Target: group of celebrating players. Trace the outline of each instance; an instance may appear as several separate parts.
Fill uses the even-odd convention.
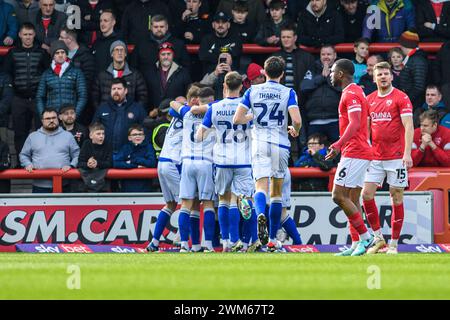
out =
[[[260,251],[279,252],[284,250],[277,238],[277,232],[282,226],[295,244],[302,244],[295,223],[285,210],[290,204],[290,176],[288,166],[290,151],[289,135],[297,137],[302,126],[296,91],[280,84],[285,68],[285,61],[279,57],[270,57],[264,63],[265,83],[251,86],[241,98],[242,78],[237,72],[229,72],[224,79],[224,99],[214,102],[214,91],[209,88],[190,87],[186,101],[172,101],[170,113],[173,117],[159,158],[158,177],[166,204],[159,214],[151,242],[146,249],[151,252],[159,251],[159,241],[165,227],[180,201],[181,207],[178,220],[181,243],[180,252],[214,252],[214,240],[217,216],[222,240],[223,252],[234,251],[249,252]],[[378,186],[387,178],[393,203],[392,234],[387,253],[396,253],[404,216],[403,191],[407,184],[407,169],[412,166],[411,149],[413,134],[412,105],[406,94],[392,87],[393,76],[388,63],[378,63],[374,69],[374,77],[378,90],[366,98],[361,88],[353,82],[354,66],[350,60],[340,59],[333,65],[330,77],[333,85],[343,88],[339,109],[340,139],[330,146],[326,159],[331,159],[342,153],[334,180],[333,199],[342,209],[348,218],[353,246],[337,255],[353,256],[376,252],[386,246],[380,227],[378,213],[374,197]],[[373,232],[368,231],[362,218],[360,202],[361,190],[367,219]],[[200,203],[203,204],[204,248],[200,242]]]

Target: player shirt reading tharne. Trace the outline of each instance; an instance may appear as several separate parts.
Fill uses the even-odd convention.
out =
[[[264,84],[254,85],[246,91],[239,105],[251,110],[255,116],[255,121],[252,133],[252,139],[253,143],[266,142],[279,145],[280,147],[289,148],[290,144],[287,131],[288,117],[288,108],[298,108],[297,96],[294,90],[284,86],[274,81],[268,81]]]
[[[204,114],[200,114],[196,115],[191,112],[189,106],[183,106],[180,110],[179,114],[183,119],[183,138],[182,145],[181,158],[183,162],[187,160],[204,160],[208,161],[212,163],[213,161],[212,157],[213,153],[213,149],[215,141],[215,135],[208,135],[204,140],[200,142],[196,140],[195,136],[198,128],[202,125]]]
[[[403,92],[393,87],[390,92],[380,97],[377,90],[368,96],[369,109],[369,113],[371,120],[372,144],[374,160],[387,160],[402,159],[405,145],[404,137],[405,131],[401,118],[407,116],[412,116],[412,105],[408,96]]]
[[[240,98],[227,98],[210,104],[203,120],[203,126],[208,129],[214,127],[216,130],[216,142],[214,146],[214,163],[219,167],[223,167],[250,166],[251,162],[250,137],[249,124],[239,125],[233,125],[232,122],[233,117],[240,102]]]
[[[170,124],[169,128],[167,130],[163,146],[160,154],[159,161],[170,161],[178,165],[181,161],[181,152],[183,132],[183,122],[179,115],[170,108],[169,114],[173,117]]]
[[[357,111],[361,112],[360,128],[356,133],[346,144],[342,146],[342,157],[351,158],[371,160],[372,158],[372,153],[371,148],[368,142],[368,128],[367,124],[368,110],[368,104],[362,88],[353,83],[343,89],[339,105],[339,127],[340,135],[342,136],[349,124],[349,114]]]

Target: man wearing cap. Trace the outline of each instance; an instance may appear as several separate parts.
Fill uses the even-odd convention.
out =
[[[401,34],[405,31],[415,27],[415,13],[413,3],[409,0],[376,0],[371,4],[377,7],[376,10],[369,10],[364,20],[363,25],[362,37],[366,38],[371,42],[397,42]]]
[[[406,57],[403,62],[404,67],[400,74],[399,89],[405,92],[409,97],[414,107],[414,110],[421,107],[424,101],[424,99],[427,82],[428,64],[426,54],[418,48],[419,42],[419,38],[418,34],[412,31],[405,31],[400,35],[399,43],[402,50]]]
[[[225,52],[230,53],[233,59],[233,69],[238,69],[239,67],[240,56],[242,51],[242,41],[238,35],[230,32],[230,18],[225,12],[219,12],[214,15],[212,25],[214,31],[203,38],[200,45],[199,52],[199,58],[203,65],[203,73],[209,73],[213,72],[217,65],[217,63],[220,53]]]
[[[127,82],[128,92],[128,98],[140,103],[146,108],[148,104],[148,95],[146,83],[140,71],[133,68],[130,68],[126,60],[127,54],[127,46],[122,40],[117,40],[110,45],[110,54],[113,60],[113,61],[105,71],[101,71],[97,76],[93,84],[92,93],[92,103],[95,109],[101,104],[110,100],[112,80],[116,78],[122,78]]]
[[[75,106],[70,104],[65,104],[67,105],[63,105],[59,111],[59,119],[61,123],[61,127],[72,134],[80,148],[85,140],[89,137],[89,133],[86,127],[80,124],[77,120],[77,116],[75,110]]]
[[[150,110],[154,110],[150,116],[156,116],[158,107],[165,98],[181,96],[185,94],[192,81],[188,70],[174,62],[175,53],[171,43],[167,42],[161,44],[159,49],[158,60],[153,67],[145,71],[144,75],[147,82],[150,99]]]
[[[71,104],[75,106],[76,113],[79,117],[84,110],[87,100],[87,90],[85,78],[81,70],[73,65],[68,58],[68,49],[62,40],[56,40],[51,43],[50,52],[53,60],[50,68],[43,73],[38,86],[36,97],[37,113],[41,115],[45,107],[52,107],[59,111],[64,104]]]

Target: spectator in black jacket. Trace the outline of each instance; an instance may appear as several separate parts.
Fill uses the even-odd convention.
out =
[[[212,73],[216,67],[219,56],[222,52],[226,52],[230,53],[233,59],[233,69],[238,70],[240,63],[240,57],[242,50],[242,41],[240,37],[230,31],[230,17],[223,12],[219,12],[214,15],[212,24],[214,31],[213,33],[209,34],[202,39],[199,50],[199,57],[203,64],[203,73]]]
[[[59,39],[60,30],[66,25],[67,18],[66,14],[55,10],[55,0],[39,0],[40,10],[35,13],[32,18],[31,22],[35,25],[36,31],[36,39],[47,52],[50,53],[50,44],[55,40]]]
[[[95,192],[106,191],[110,188],[105,177],[108,169],[112,167],[112,150],[110,145],[104,143],[105,137],[105,127],[100,123],[94,123],[89,126],[89,139],[86,139],[82,145],[79,156],[78,165],[79,170],[84,183],[85,188],[84,192]]]
[[[153,17],[157,15],[162,15],[166,17],[170,20],[171,15],[168,7],[166,3],[160,0],[135,0],[128,5],[123,13],[121,25],[121,29],[126,42],[132,44],[138,44],[143,39],[147,39],[152,32],[150,27],[153,21]]]
[[[437,57],[435,61],[432,65],[433,69],[433,82],[440,86],[444,101],[447,106],[450,106],[450,41],[446,41],[442,46],[438,52]]]
[[[94,58],[92,54],[88,48],[84,45],[78,43],[77,38],[77,33],[73,30],[67,27],[63,27],[62,31],[61,29],[59,40],[62,40],[66,45],[68,49],[68,57],[75,66],[83,71],[88,89],[91,85],[94,79],[95,71],[95,63]]]
[[[266,17],[266,14],[263,2],[260,0],[245,0],[248,4],[249,11],[248,20],[251,25],[259,26],[262,25]],[[224,12],[227,16],[231,16],[232,8],[235,0],[220,0],[216,10],[216,14],[220,12]]]
[[[102,12],[106,9],[112,10],[114,6],[111,0],[78,0],[78,6],[80,7],[81,17],[81,31],[79,34],[79,42],[84,44],[88,46],[92,46],[95,42],[96,38],[100,35],[100,16]]]
[[[81,147],[84,141],[88,138],[88,132],[87,128],[82,125],[78,122],[75,110],[75,106],[72,104],[63,105],[59,111],[59,119],[61,123],[61,127],[73,135],[77,143]]]
[[[418,0],[416,3],[416,26],[419,37],[422,42],[442,42],[450,39],[450,2],[444,2],[428,0]]]
[[[267,18],[263,24],[259,27],[259,31],[255,37],[255,42],[263,46],[276,46],[280,44],[280,39],[281,29],[286,25],[290,24],[290,19],[285,16],[285,2],[281,0],[272,0],[269,5],[270,18]]]
[[[410,31],[406,31],[400,36],[399,43],[401,48],[406,57],[403,63],[404,67],[400,74],[399,89],[405,92],[409,97],[415,110],[421,107],[424,101],[425,91],[427,82],[428,68],[428,61],[425,53],[418,48],[419,42],[419,37],[417,33]]]
[[[174,62],[174,51],[171,43],[166,42],[161,45],[159,51],[159,60],[154,67],[148,70],[145,70],[145,78],[147,82],[150,99],[150,116],[153,117],[157,115],[158,107],[160,105],[161,101],[167,98],[182,96],[187,92],[188,86],[192,83],[188,70]]]
[[[298,24],[298,42],[303,45],[307,46],[320,47],[326,44],[331,44],[333,45],[344,41],[344,28],[341,15],[332,7],[327,5],[327,0],[311,0],[306,9],[300,12],[297,22]]]
[[[0,128],[8,127],[9,121],[9,116],[11,104],[14,95],[12,82],[10,76],[6,73],[0,71]]]
[[[13,82],[14,96],[11,109],[16,153],[19,154],[32,127],[32,118],[39,119],[39,116],[36,117],[36,95],[37,89],[42,73],[49,67],[51,59],[47,53],[35,40],[35,28],[33,24],[29,23],[24,23],[19,30],[19,42],[17,46],[9,51],[5,59],[4,68],[5,72],[9,74]]]
[[[231,32],[240,36],[242,40],[242,43],[253,43],[257,30],[256,25],[251,24],[248,18],[249,10],[247,1],[235,1],[234,5],[233,3],[232,13]]]
[[[385,60],[379,55],[370,55],[366,62],[367,68],[367,73],[363,75],[360,79],[359,84],[362,88],[366,96],[373,92],[377,90],[377,87],[374,81],[373,76],[373,69],[375,65],[376,64]]]
[[[199,44],[203,36],[209,32],[209,24],[207,19],[207,15],[200,15],[200,9],[203,5],[203,2],[200,0],[185,0],[185,9],[175,23],[176,27],[177,36],[183,39],[188,44]]]
[[[112,59],[110,52],[110,48],[112,43],[118,40],[122,40],[121,34],[114,31],[114,26],[116,25],[116,21],[115,14],[111,10],[107,9],[101,13],[100,18],[100,28],[101,34],[97,38],[92,47],[92,52],[95,58],[96,74],[102,71],[106,70],[111,63]]]
[[[301,84],[301,95],[306,98],[305,108],[308,125],[307,134],[309,136],[314,133],[321,133],[327,136],[329,142],[333,143],[339,139],[339,124],[338,109],[341,93],[341,89],[332,85],[329,76],[331,71],[331,67],[336,59],[336,52],[334,46],[323,46],[320,50],[320,60],[317,61],[311,75],[307,75]]]
[[[126,62],[127,52],[127,47],[123,41],[119,40],[111,44],[110,53],[113,58],[113,61],[110,65],[107,70],[100,72],[94,81],[91,93],[92,95],[92,103],[95,109],[97,109],[99,105],[109,100],[111,96],[111,85],[114,78],[122,78],[126,81],[128,97],[142,104],[146,109],[148,105],[148,95],[147,86],[143,76],[140,71],[129,67],[128,63]]]
[[[39,1],[33,0],[5,0],[5,2],[9,3],[14,6],[14,11],[16,15],[18,21],[18,25],[20,26],[24,23],[27,22],[31,22],[32,24],[32,18],[39,10]]]
[[[341,13],[343,23],[345,38],[345,42],[354,42],[361,37],[362,29],[363,22],[366,15],[367,7],[367,3],[357,0],[340,0],[340,5],[338,8],[340,15]]]

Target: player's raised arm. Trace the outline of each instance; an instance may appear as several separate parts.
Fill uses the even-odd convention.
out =
[[[202,105],[207,107],[206,113],[203,120],[202,124],[198,129],[195,137],[197,142],[203,141],[208,134],[212,131],[212,125],[213,127],[212,120],[212,107],[207,105]]]
[[[170,102],[170,106],[172,109],[178,113],[180,113],[181,108],[185,105],[180,102],[174,100]]]
[[[192,106],[190,110],[191,110],[192,114],[196,115],[201,114],[205,114],[207,112],[208,108],[208,104],[203,104],[199,105],[196,105]]]

